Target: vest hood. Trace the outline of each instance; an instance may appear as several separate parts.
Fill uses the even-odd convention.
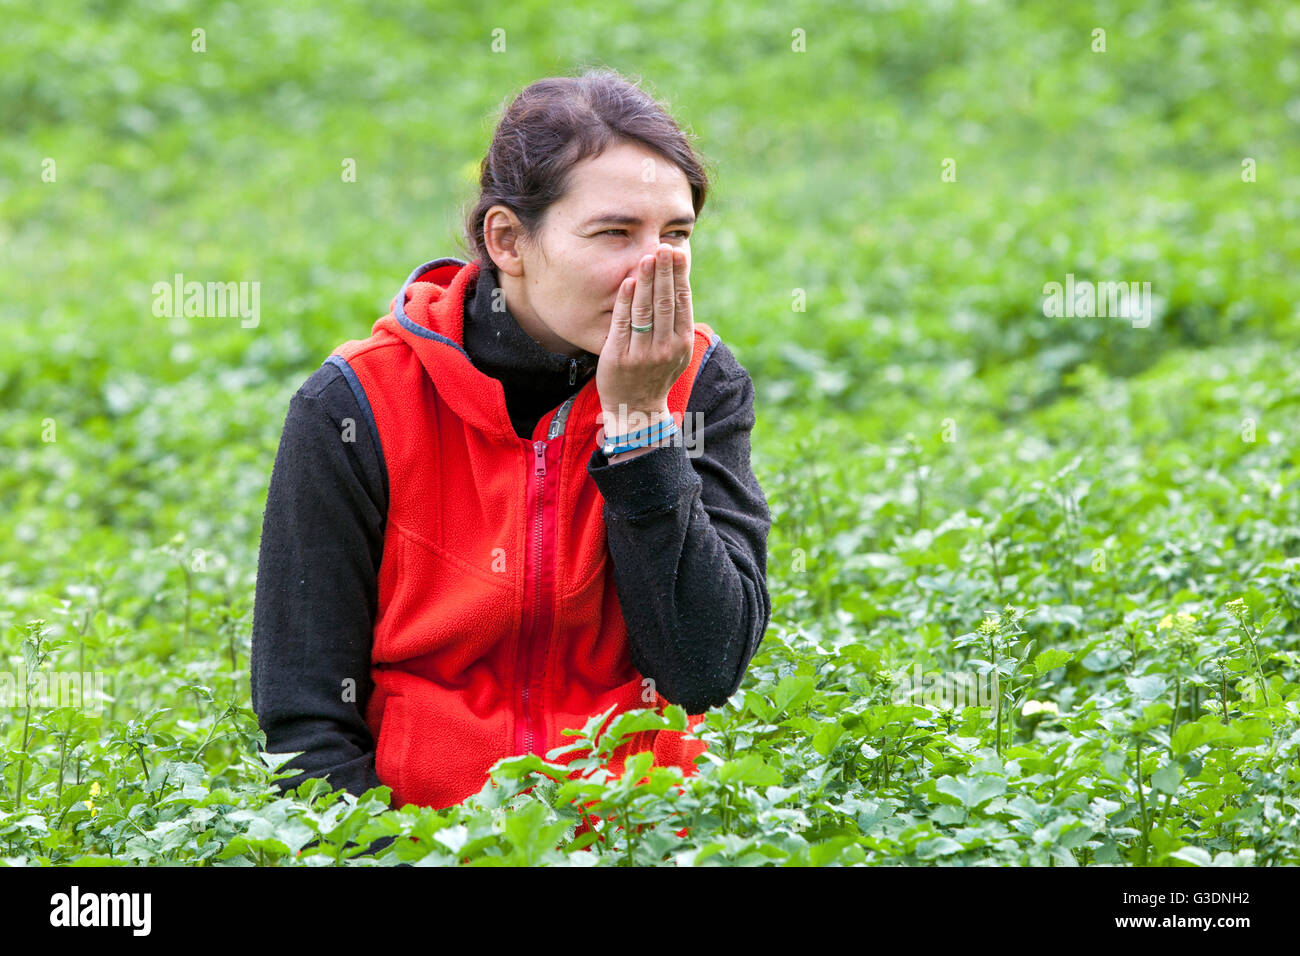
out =
[[[464,321],[466,295],[473,295],[481,267],[479,261],[467,262],[454,257],[441,257],[414,268],[391,303],[389,314],[376,322],[371,333],[387,330],[405,342],[415,353],[439,393],[459,417],[494,440],[515,448],[520,440],[511,424],[502,383],[476,368],[465,348]],[[600,424],[600,404],[593,374],[577,393],[568,417],[570,430],[576,426],[593,437]],[[590,370],[590,360],[579,359],[580,368]]]
[[[536,394],[536,399],[527,406],[530,413],[541,406],[554,407],[579,389],[598,368],[599,355],[581,349],[578,355],[550,351],[525,331],[508,308],[501,309],[499,277],[491,259],[478,259],[479,271],[472,287],[468,288],[464,312],[464,345],[479,370],[501,381],[504,385],[512,416],[516,413],[510,402],[512,388],[524,388]]]

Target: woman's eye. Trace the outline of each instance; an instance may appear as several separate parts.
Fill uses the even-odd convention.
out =
[[[625,235],[627,230],[617,229],[613,229],[609,230],[601,231],[600,235]],[[683,239],[690,239],[690,232],[685,230],[678,230],[671,234],[682,236]]]

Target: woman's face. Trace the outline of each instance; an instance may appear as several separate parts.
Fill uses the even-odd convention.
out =
[[[566,195],[548,208],[534,242],[516,241],[518,220],[505,206],[493,206],[485,215],[485,240],[498,272],[507,307],[524,330],[549,351],[577,355],[579,349],[599,355],[607,336],[618,290],[624,278],[634,277],[641,257],[654,254],[661,242],[685,250],[689,274],[691,233],[695,220],[690,185],[681,168],[638,144],[620,142],[572,167]],[[494,226],[516,226],[494,233]]]

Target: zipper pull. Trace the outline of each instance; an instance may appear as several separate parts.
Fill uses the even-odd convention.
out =
[[[546,470],[545,465],[545,454],[546,442],[538,440],[534,442],[535,462],[535,475],[540,476],[544,475]]]
[[[577,360],[572,357],[570,361],[569,380],[569,385],[575,384],[577,371]]]

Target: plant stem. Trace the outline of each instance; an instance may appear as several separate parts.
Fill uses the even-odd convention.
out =
[[[1172,795],[1166,793],[1163,805],[1156,824],[1159,828],[1164,826],[1172,799]]]
[[[1259,677],[1261,693],[1266,707],[1270,706],[1264,677],[1262,667],[1262,663],[1260,660],[1254,635],[1243,623],[1242,628],[1248,638],[1255,662]]]
[[[1147,862],[1149,842],[1149,825],[1145,800],[1142,784],[1142,776],[1141,765],[1142,757],[1140,737],[1135,737],[1136,759],[1136,781],[1143,828],[1142,862],[1144,866]]]
[[[999,663],[997,650],[992,633],[989,637],[989,650],[990,658],[993,668],[995,711],[995,751],[1000,759],[1001,753],[1001,741],[1002,703],[999,675],[997,668]]]
[[[67,738],[67,732],[60,737],[60,756],[58,782],[56,792],[56,800],[55,805],[58,806],[61,801],[65,766]]]
[[[197,762],[198,757],[211,741],[213,734],[218,726],[230,712],[229,707],[225,712],[215,720],[209,731],[205,740],[195,752],[191,760]]]
[[[1172,755],[1172,740],[1176,725],[1181,703],[1181,672],[1176,672],[1176,686],[1175,705],[1169,729],[1171,752]]]
[[[23,756],[20,758],[15,807],[20,809],[23,803],[26,768],[26,752],[29,741],[30,701],[30,683],[26,691],[27,698],[24,710],[24,725],[22,741]]]
[[[636,829],[636,825],[632,822],[629,810],[626,803],[621,807],[621,811],[624,821],[624,825],[627,830],[627,849],[625,859],[628,866],[634,866],[634,855],[636,843],[635,837]]]

